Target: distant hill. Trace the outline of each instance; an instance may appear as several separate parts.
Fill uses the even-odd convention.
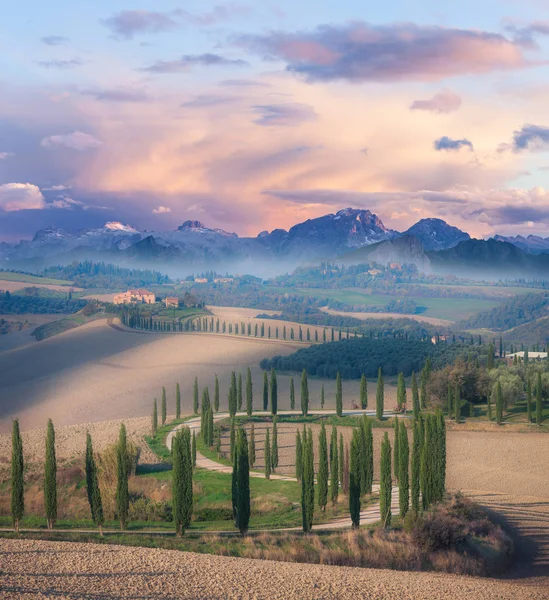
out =
[[[497,235],[493,237],[497,241],[501,241],[511,243],[525,252],[532,254],[536,254],[549,253],[549,238],[543,238],[539,236],[531,235],[525,237],[520,235],[516,236],[505,236]]]
[[[427,218],[421,220],[408,229],[403,235],[408,235],[413,236],[420,240],[425,250],[430,251],[435,251],[448,249],[454,247],[461,241],[470,240],[470,235],[456,227],[451,226],[442,219],[434,218]]]
[[[538,343],[545,343],[549,342],[549,315],[524,324],[503,333],[503,340],[515,343],[524,344],[528,346]]]

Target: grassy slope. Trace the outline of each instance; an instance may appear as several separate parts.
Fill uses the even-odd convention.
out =
[[[69,286],[74,285],[72,281],[40,277],[28,274],[17,273],[0,271],[0,280],[9,281],[40,284],[49,285],[65,285]]]

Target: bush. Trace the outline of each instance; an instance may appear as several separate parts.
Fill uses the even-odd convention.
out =
[[[132,521],[160,521],[169,522],[173,521],[173,513],[172,504],[169,502],[155,502],[149,498],[143,497],[139,497],[136,499],[130,501],[129,518]]]
[[[465,532],[462,523],[456,518],[440,510],[436,510],[427,514],[424,518],[417,521],[411,532],[412,540],[419,548],[425,552],[434,552],[440,550],[450,550],[457,549],[461,543],[465,540]]]

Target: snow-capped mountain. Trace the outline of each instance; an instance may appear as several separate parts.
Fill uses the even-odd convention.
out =
[[[450,249],[455,246],[460,242],[470,239],[470,235],[455,227],[451,226],[442,219],[434,218],[427,218],[421,220],[408,229],[403,235],[410,235],[415,237],[421,241],[423,246],[426,251]]]

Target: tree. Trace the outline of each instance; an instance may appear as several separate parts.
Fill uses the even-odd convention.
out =
[[[243,394],[242,379],[242,375],[240,372],[238,376],[237,391],[237,401],[238,411],[242,411],[243,401]]]
[[[129,500],[128,477],[129,479],[128,464],[127,437],[125,425],[122,423],[120,429],[117,450],[117,478],[116,501],[116,510],[121,529],[125,529],[128,520],[129,510]]]
[[[86,437],[86,450],[85,465],[86,481],[87,495],[92,519],[95,525],[99,527],[99,530],[102,536],[102,528],[104,521],[104,516],[97,472],[97,468],[93,452],[92,439],[88,431]]]
[[[53,423],[50,418],[47,425],[46,444],[45,473],[44,482],[44,493],[45,507],[48,529],[53,529],[57,518],[57,480],[56,482],[57,469],[55,447],[55,433]]]
[[[180,386],[178,382],[176,385],[176,418],[178,421],[181,417],[181,401]]]
[[[198,414],[199,402],[198,381],[197,377],[196,376],[194,380],[193,393],[193,410],[194,414]]]
[[[487,396],[487,417],[489,421],[492,421],[492,394],[490,391]]]
[[[271,371],[271,379],[270,377],[271,389],[271,413],[276,416],[277,412],[278,400],[278,395],[277,378],[275,369],[273,368]]]
[[[278,442],[277,417],[276,419],[276,415],[273,419],[273,433],[271,453],[271,461],[272,471],[274,472],[278,466],[279,461]]]
[[[367,380],[364,374],[363,373],[361,377],[360,388],[360,398],[361,406],[362,410],[363,410],[367,409],[368,403],[368,397]]]
[[[361,425],[363,432],[363,448],[361,461],[363,472],[362,480],[363,484],[362,493],[371,494],[372,492],[374,469],[373,439],[372,422],[370,418],[364,415]]]
[[[406,405],[406,389],[404,377],[403,373],[399,373],[398,377],[397,388],[397,403],[399,411]]]
[[[339,468],[338,445],[337,429],[333,426],[330,441],[330,492],[331,500],[334,505],[337,503],[339,492]]]
[[[301,407],[303,416],[307,416],[309,408],[309,399],[308,380],[307,373],[306,369],[303,369],[301,381]]]
[[[360,447],[359,430],[354,428],[351,443],[349,479],[349,502],[350,514],[353,528],[358,528],[360,525],[361,492],[360,485]]]
[[[292,376],[290,379],[290,409],[293,410],[295,409],[295,390],[294,379]]]
[[[265,440],[264,445],[264,467],[265,479],[270,479],[272,462],[271,461],[270,433],[267,427]]]
[[[167,413],[166,392],[165,387],[163,387],[162,390],[162,394],[161,415],[161,419],[162,425],[165,425],[166,421]]]
[[[527,422],[530,423],[532,422],[532,386],[530,377],[528,377],[527,382],[527,392],[526,396],[527,414]]]
[[[376,395],[376,413],[377,419],[381,421],[383,419],[384,405],[384,383],[382,371],[381,367],[379,367],[378,374],[377,386]]]
[[[220,387],[219,380],[217,374],[215,375],[214,392],[214,408],[215,412],[219,412],[220,402]]]
[[[303,475],[303,450],[301,436],[299,429],[297,429],[296,436],[296,478],[300,483]]]
[[[251,510],[250,501],[249,465],[248,446],[245,431],[239,428],[237,441],[236,462],[237,469],[236,478],[237,495],[236,510],[236,525],[243,536],[248,530]]]
[[[461,410],[462,402],[461,398],[460,389],[457,382],[454,389],[453,402],[454,406],[455,418],[456,423],[459,423],[461,420]]]
[[[490,370],[494,368],[494,354],[495,350],[494,346],[492,342],[491,341],[488,347],[487,364],[487,370]]]
[[[254,425],[253,422],[251,426],[248,456],[249,460],[249,464],[252,468],[254,466],[256,458],[255,437],[255,432]]]
[[[321,392],[320,403],[321,409],[324,409],[325,401],[325,388],[323,383],[321,387]]]
[[[536,422],[539,427],[542,423],[543,417],[543,405],[542,388],[542,384],[541,373],[539,370],[537,375],[536,396]]]
[[[158,426],[158,415],[157,402],[156,397],[154,400],[152,416],[151,425],[152,435],[155,436],[157,432]]]
[[[251,416],[253,412],[253,384],[252,379],[251,370],[248,366],[246,380],[246,411],[248,416]],[[253,464],[255,461],[255,456],[254,461],[250,463]]]
[[[186,427],[179,430],[173,439],[172,454],[173,459],[172,470],[172,491],[173,517],[177,536],[181,537],[190,524],[192,515],[193,505],[193,492],[192,485],[193,463],[190,430]]]
[[[263,386],[263,410],[266,411],[268,410],[269,398],[269,385],[268,376],[266,371],[264,371]]]
[[[411,386],[412,394],[412,405],[414,417],[417,417],[420,411],[420,401],[417,380],[415,372],[412,372]]]
[[[304,435],[303,452],[303,466],[302,489],[302,495],[301,499],[302,507],[302,526],[305,533],[310,532],[313,524],[314,506],[314,462],[313,447],[312,432],[310,429],[308,433]]]
[[[386,528],[390,526],[391,520],[392,483],[391,472],[391,447],[387,432],[385,432],[381,448],[380,486],[380,509],[382,526]]]
[[[425,378],[422,373],[421,379],[420,392],[420,409],[423,410],[426,408],[427,404],[427,383],[426,378]]]
[[[322,422],[319,437],[319,467],[317,479],[318,491],[318,505],[322,511],[325,511],[328,499],[328,476],[329,476],[327,440],[326,431],[324,422]]]
[[[397,417],[395,417],[393,431],[394,445],[393,443],[394,449],[394,453],[393,470],[395,479],[398,481],[399,473],[399,422]]]
[[[402,518],[406,516],[409,506],[409,497],[410,493],[409,484],[409,445],[407,431],[403,421],[399,428],[399,442],[398,446],[399,458],[399,475],[398,479],[399,485],[399,495],[400,517]]]
[[[414,418],[413,427],[413,438],[411,462],[411,496],[412,510],[414,514],[418,514],[420,509],[420,478],[421,456],[421,445],[418,421]]]
[[[236,439],[236,433],[235,422],[234,418],[231,419],[230,428],[230,459],[232,463],[234,460],[235,451]]]
[[[501,383],[498,379],[496,391],[496,421],[498,425],[502,425],[503,415],[503,397]]]
[[[196,433],[194,429],[193,428],[192,437],[191,448],[192,460],[192,464],[193,468],[195,468],[197,463],[197,458],[196,437]]]
[[[23,446],[18,419],[14,419],[12,427],[12,450],[11,473],[11,512],[15,532],[19,532],[20,522],[24,514],[24,469]]]
[[[342,415],[342,409],[343,405],[342,388],[341,376],[338,370],[336,378],[336,415],[340,418]]]
[[[228,403],[229,413],[231,417],[234,417],[237,411],[237,390],[236,373],[232,370],[230,384],[228,396]]]

